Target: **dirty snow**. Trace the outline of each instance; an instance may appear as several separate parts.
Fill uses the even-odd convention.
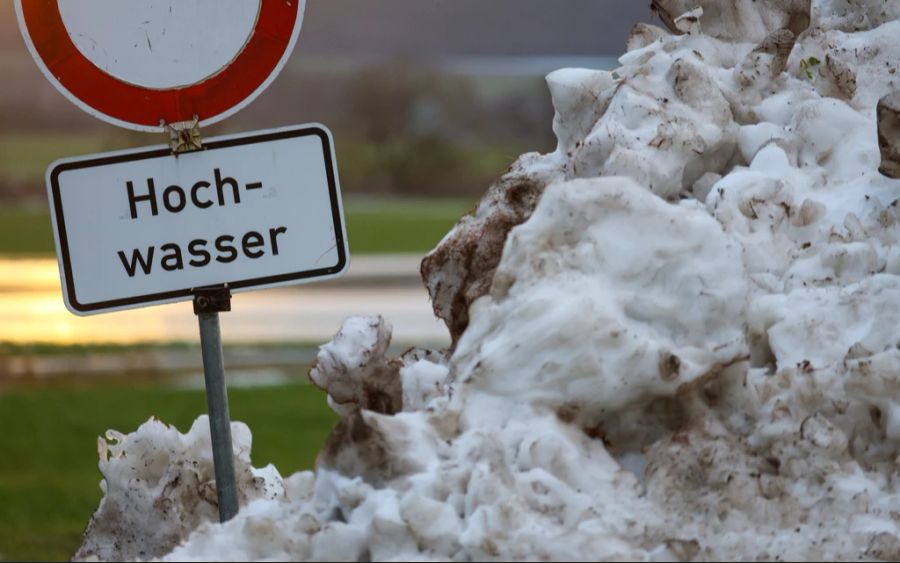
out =
[[[897,0],[656,1],[673,32],[639,25],[615,73],[571,68],[549,76],[559,148],[550,155],[527,154],[489,192],[474,216],[460,222],[422,266],[436,312],[454,331],[454,349],[444,352],[413,350],[399,359],[386,358],[392,326],[379,317],[350,319],[332,344],[323,346],[312,376],[342,419],[320,454],[318,470],[281,479],[273,468],[258,473],[249,466],[250,431],[234,424],[243,510],[228,524],[216,525],[212,473],[205,418],[185,436],[155,421],[100,448],[106,495],[91,524],[78,558],[198,560],[539,560],[900,559],[900,332],[900,181],[882,175],[876,120],[877,101],[900,88],[900,5]]]

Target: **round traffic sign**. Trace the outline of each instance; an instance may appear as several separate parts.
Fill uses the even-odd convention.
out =
[[[302,24],[305,0],[145,0],[125,3],[120,0],[14,0],[19,24],[30,51],[48,80],[70,100],[92,115],[119,126],[142,131],[162,132],[166,125],[198,118],[201,126],[219,122],[249,104],[270,85],[290,57]]]

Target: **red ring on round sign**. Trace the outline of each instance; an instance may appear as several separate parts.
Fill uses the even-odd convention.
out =
[[[234,60],[216,74],[199,83],[181,88],[153,89],[129,84],[101,70],[83,55],[72,41],[62,18],[57,0],[16,0],[21,26],[31,49],[48,78],[82,108],[119,126],[146,131],[162,131],[161,122],[168,124],[189,121],[198,115],[201,125],[212,124],[236,112],[261,93],[275,77],[284,65],[296,40],[302,18],[302,0],[261,0],[258,20],[249,40]]]

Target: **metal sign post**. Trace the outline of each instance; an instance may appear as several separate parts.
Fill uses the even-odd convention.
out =
[[[231,312],[231,290],[225,285],[193,289],[193,312],[198,318],[211,439],[220,522],[224,523],[235,517],[239,510],[234,464],[233,444],[224,365],[224,361],[219,312]],[[177,124],[169,127],[171,149],[175,156],[202,149],[202,139],[196,117],[193,122]]]
[[[221,337],[219,313],[231,311],[231,293],[227,286],[194,290],[194,313],[198,315],[210,427],[219,507],[220,521],[225,522],[233,518],[238,512],[239,508],[234,467],[233,449]]]

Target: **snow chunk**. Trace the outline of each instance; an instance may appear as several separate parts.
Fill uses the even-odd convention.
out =
[[[331,343],[321,347],[316,364],[310,372],[310,379],[318,386],[327,392],[331,406],[340,415],[346,415],[359,408],[392,415],[402,409],[402,392],[398,366],[384,356],[391,342],[392,328],[381,316],[375,317],[354,317],[346,320],[338,334]]]
[[[603,178],[556,185],[548,189],[534,216],[511,234],[490,296],[474,304],[470,329],[464,334],[453,360],[462,381],[487,392],[556,409],[574,407],[596,418],[610,416],[636,402],[674,394],[679,388],[747,355],[741,318],[748,294],[740,248],[701,207],[670,205],[627,178]]]
[[[109,431],[106,439],[97,439],[100,458],[99,468],[104,478],[101,484],[104,496],[85,533],[84,543],[75,555],[75,560],[145,560],[160,557],[168,553],[203,523],[218,521],[218,505],[208,417],[204,416],[197,419],[187,434],[181,434],[173,427],[151,419],[134,433],[126,435]],[[284,485],[278,472],[272,466],[257,471],[250,465],[251,433],[244,423],[232,423],[232,433],[238,494],[241,505],[260,499],[271,501],[284,498]]]
[[[560,176],[558,164],[553,157],[542,157],[536,154],[529,154],[520,158],[503,178],[490,188],[473,214],[462,218],[454,228],[422,262],[421,274],[432,300],[435,315],[447,323],[454,345],[469,323],[469,305],[489,290],[509,230],[527,220],[536,205],[545,186]]]
[[[679,18],[689,12],[698,19],[703,32],[717,38],[733,41],[745,41],[758,43],[771,33],[779,29],[789,29],[797,35],[810,25],[811,0],[652,0],[653,7],[674,33],[687,31],[678,25]]]

